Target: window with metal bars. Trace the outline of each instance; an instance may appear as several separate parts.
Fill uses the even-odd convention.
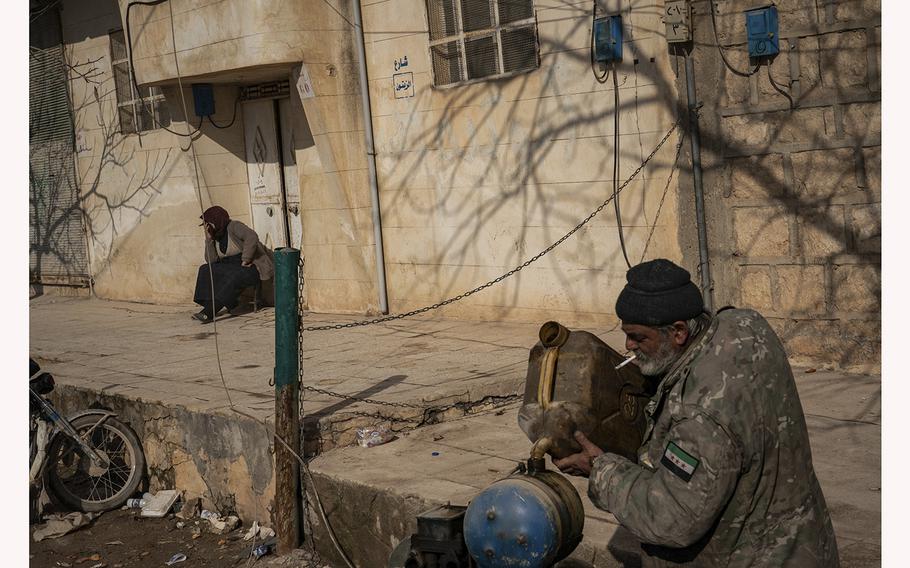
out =
[[[123,29],[109,33],[112,68],[114,79],[120,127],[120,133],[125,134],[147,131],[170,125],[170,117],[166,101],[159,87],[140,87],[141,99],[137,93],[130,76],[129,58]]]
[[[441,86],[467,83],[478,80],[508,76],[537,69],[539,65],[537,32],[532,0],[426,0],[429,29],[430,49],[434,75],[434,85]]]

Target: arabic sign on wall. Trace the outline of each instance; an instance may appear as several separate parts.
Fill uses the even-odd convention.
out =
[[[293,69],[293,79],[298,91],[301,100],[314,97],[313,87],[305,64],[302,63]]]
[[[392,88],[396,99],[413,97],[415,93],[413,77],[413,73],[409,72],[396,73],[409,65],[407,56],[406,55],[393,61],[394,72]]]
[[[393,86],[394,94],[396,99],[413,97],[415,93],[413,81],[413,73],[409,72],[405,73],[398,73],[393,75]]]

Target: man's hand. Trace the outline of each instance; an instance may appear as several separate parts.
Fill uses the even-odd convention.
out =
[[[251,261],[242,261],[242,266],[245,267],[249,267],[253,265]]]
[[[582,448],[583,451],[552,462],[565,474],[587,477],[590,475],[593,460],[604,452],[590,441],[582,432],[576,431],[573,435]]]

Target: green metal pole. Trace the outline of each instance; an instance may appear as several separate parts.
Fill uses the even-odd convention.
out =
[[[282,248],[274,251],[275,274],[274,278],[275,296],[275,366],[274,373],[276,412],[275,422],[277,435],[296,451],[300,449],[299,430],[298,380],[299,350],[298,267],[301,251],[291,248]],[[286,554],[300,545],[301,516],[300,509],[301,495],[299,479],[299,461],[280,441],[275,440],[276,497],[276,529],[279,553]]]

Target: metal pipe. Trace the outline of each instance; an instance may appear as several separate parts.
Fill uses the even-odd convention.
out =
[[[698,120],[698,106],[695,87],[694,64],[691,52],[686,52],[685,60],[688,112],[688,121],[692,159],[692,166],[696,205],[696,219],[699,247],[699,270],[701,278],[701,287],[706,311],[713,311],[713,285],[711,280],[708,253],[702,173],[700,149],[700,134]]]
[[[375,158],[376,154],[374,145],[365,51],[360,0],[353,0],[355,36],[358,55],[358,67],[361,92],[365,142],[368,159],[368,171],[370,187],[378,283],[380,313],[388,314],[388,306],[382,235],[380,203],[379,197]]]
[[[529,456],[533,459],[542,459],[553,446],[553,440],[549,437],[542,437],[533,445]]]

